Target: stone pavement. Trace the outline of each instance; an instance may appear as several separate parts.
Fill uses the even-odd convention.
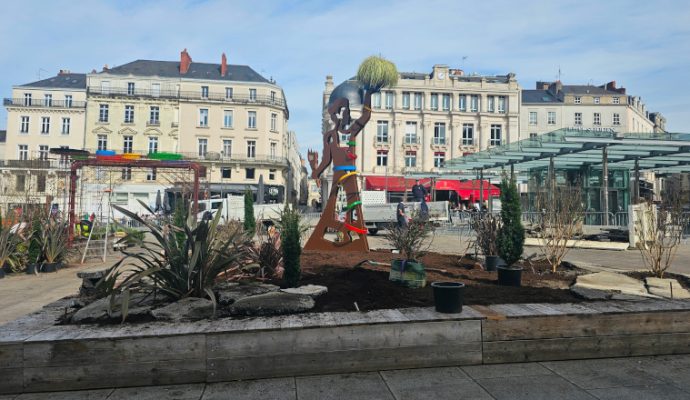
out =
[[[0,396],[0,400],[99,400],[103,399],[158,400],[206,400],[229,399],[245,400],[288,399],[306,400],[351,399],[363,400],[374,399],[406,400],[421,399],[486,399],[535,400],[618,399],[673,400],[690,399],[690,355],[646,357],[471,366],[383,371],[362,373],[281,378],[205,384],[195,384],[29,394]]]

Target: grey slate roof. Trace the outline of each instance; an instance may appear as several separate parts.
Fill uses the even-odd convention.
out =
[[[562,102],[552,95],[549,91],[545,90],[522,90],[521,98],[523,103],[560,103]]]
[[[563,93],[568,94],[588,94],[595,95],[593,94],[608,95],[623,95],[615,91],[611,91],[600,87],[589,85],[563,85],[562,88]]]
[[[118,75],[157,76],[163,77],[219,80],[269,83],[271,82],[259,74],[250,67],[245,65],[236,65],[228,64],[228,68],[226,76],[221,76],[220,71],[220,64],[202,63],[192,62],[186,74],[180,74],[179,67],[180,63],[176,61],[138,60],[112,68],[100,73],[108,73]]]
[[[409,79],[424,80],[431,75],[428,75],[430,74],[411,72],[400,72],[400,77],[403,79]]]
[[[85,89],[86,89],[86,74],[80,73],[66,73],[53,76],[53,77],[21,85],[19,87],[51,88]]]

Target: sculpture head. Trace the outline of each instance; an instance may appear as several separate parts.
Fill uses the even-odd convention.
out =
[[[349,126],[351,119],[350,110],[353,108],[358,109],[362,107],[363,101],[363,90],[360,84],[354,80],[349,80],[342,83],[335,88],[329,97],[328,110],[330,116],[333,122],[337,124],[338,121],[342,121],[342,126]]]

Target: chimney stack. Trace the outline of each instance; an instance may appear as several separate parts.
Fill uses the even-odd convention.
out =
[[[222,53],[221,62],[221,76],[224,77],[227,75],[227,59],[225,53]]]
[[[192,58],[191,57],[185,48],[180,54],[180,74],[184,74],[183,75],[187,73],[192,62]]]
[[[104,72],[109,70],[109,68],[107,64],[105,64],[102,70],[103,72],[104,70]]]

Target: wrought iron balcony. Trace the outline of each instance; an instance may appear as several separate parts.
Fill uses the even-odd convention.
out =
[[[72,108],[77,109],[86,107],[86,102],[82,101],[49,100],[41,99],[28,99],[20,98],[16,99],[12,98],[4,98],[3,103],[4,107],[22,107],[45,108]]]

